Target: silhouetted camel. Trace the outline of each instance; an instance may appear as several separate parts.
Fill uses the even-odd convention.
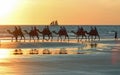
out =
[[[78,41],[79,43],[79,37],[81,36],[82,37],[81,40],[85,37],[86,40],[87,38],[86,33],[88,32],[83,30],[84,29],[80,29],[76,32],[74,31],[70,31],[75,34]]]
[[[27,33],[29,35],[30,39],[31,42],[31,37],[34,41],[35,43],[35,38],[36,36],[38,41],[39,39],[39,35],[36,31],[32,30],[29,32],[26,30],[24,30],[26,34]]]
[[[38,31],[41,35],[42,33],[43,39],[43,41],[46,40],[48,41],[51,37],[51,42],[53,39],[53,37],[51,32],[48,27],[46,28],[44,28],[43,31]],[[45,36],[48,36],[48,39],[45,39]]]
[[[18,39],[19,35],[21,37],[20,41],[21,41],[23,36],[25,42],[25,37],[22,31],[16,30],[13,31],[7,30],[8,33],[14,36],[12,36],[12,42],[14,37],[15,37],[17,43]]]
[[[13,32],[9,30],[7,30],[8,33],[12,35],[12,41],[13,43],[13,39],[14,37],[17,43],[18,40],[18,33],[14,31]]]
[[[58,42],[60,37],[61,41],[62,41],[62,36],[66,36],[65,37],[64,41],[65,40],[67,36],[69,42],[69,37],[67,31],[61,28],[58,32],[54,31],[52,32],[58,35]]]
[[[97,27],[93,28],[95,29],[91,28],[90,32],[86,33],[88,34],[88,37],[89,41],[91,36],[91,40],[95,39],[94,40],[98,37],[99,41],[100,39],[100,37],[98,32],[96,28]],[[93,37],[94,37],[94,38],[93,39]]]

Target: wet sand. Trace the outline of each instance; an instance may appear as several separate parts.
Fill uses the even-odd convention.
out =
[[[112,59],[111,53],[105,53],[101,54],[97,54],[81,55],[48,55],[32,56],[25,56],[25,58],[23,58],[24,56],[17,58],[4,59],[2,59],[7,61],[3,62],[0,62],[0,74],[11,75],[74,75],[72,74],[79,75],[110,75],[119,75],[120,73],[120,59],[117,59],[115,63],[111,62],[115,59]],[[5,70],[3,69],[6,68]],[[9,70],[6,70],[7,69]]]
[[[13,53],[14,49],[19,48],[17,49],[21,48],[23,52],[23,54],[21,55],[11,55],[5,58],[0,58],[0,74],[3,75],[119,75],[120,73],[120,52],[119,41],[117,42],[113,40],[103,40],[95,43],[97,43],[97,45],[95,46],[91,45],[91,43],[84,44],[84,45],[81,43],[71,43],[63,42],[62,44],[58,42],[59,43],[54,42],[36,43],[38,45],[34,45],[34,43],[8,43],[7,44],[5,47],[9,44],[12,45],[4,49],[6,49]],[[28,54],[32,47],[34,50],[34,47],[39,50],[39,54],[35,54],[35,55]],[[61,48],[67,50],[68,54],[56,54],[53,52],[61,50]],[[49,49],[47,50],[53,51],[52,54],[44,54],[40,53],[45,49]],[[77,54],[78,51],[85,53],[83,54]],[[9,48],[13,46],[16,46],[10,49]],[[4,44],[6,44],[5,42]],[[3,43],[2,46],[3,47]],[[2,50],[2,48],[0,49]],[[48,45],[49,44],[51,45]]]

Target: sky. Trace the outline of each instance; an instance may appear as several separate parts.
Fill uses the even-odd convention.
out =
[[[48,24],[49,25],[51,21],[58,20],[58,23],[62,25],[76,25],[80,24],[89,25],[105,25],[103,24],[107,25],[111,24],[112,25],[119,25],[120,23],[120,0],[5,0],[3,3],[3,0],[0,0],[0,25],[6,25],[10,24],[11,25],[15,24],[22,25],[44,25]]]

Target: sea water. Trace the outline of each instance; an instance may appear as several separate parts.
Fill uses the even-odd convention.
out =
[[[100,25],[95,27],[97,28],[97,29],[101,38],[109,39],[110,38],[114,38],[114,31],[117,31],[118,33],[118,37],[120,37],[120,26],[119,25],[115,26],[117,25],[113,26],[115,25],[110,25],[104,26],[106,25],[102,26],[104,25],[100,26]],[[78,27],[78,26],[82,26],[83,27],[85,31],[89,32],[91,29],[90,27],[94,27],[93,28],[96,26],[88,25],[89,26],[85,25],[87,26],[77,25],[64,25],[67,30],[68,33],[71,38],[73,36],[74,38],[74,34],[70,32],[73,31],[77,31]],[[8,36],[9,35],[7,31],[8,29],[12,31],[14,30],[14,26],[10,26],[6,25],[2,26],[1,24],[0,29],[0,37]],[[22,30],[26,30],[30,31],[32,26],[34,25],[21,25],[20,28],[21,26]],[[50,31],[58,31],[60,28],[60,26],[51,26],[49,27]],[[37,29],[38,28],[41,32],[45,26],[46,25],[36,25]]]

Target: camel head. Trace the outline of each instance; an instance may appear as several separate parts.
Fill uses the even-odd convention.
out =
[[[12,32],[9,30],[6,31],[11,34]]]
[[[28,31],[26,30],[23,31],[28,34]]]
[[[76,32],[72,30],[71,32],[73,33],[77,33]]]
[[[85,31],[83,31],[87,34],[91,34],[89,32]]]
[[[52,33],[57,34],[59,34],[55,31],[52,31]]]

